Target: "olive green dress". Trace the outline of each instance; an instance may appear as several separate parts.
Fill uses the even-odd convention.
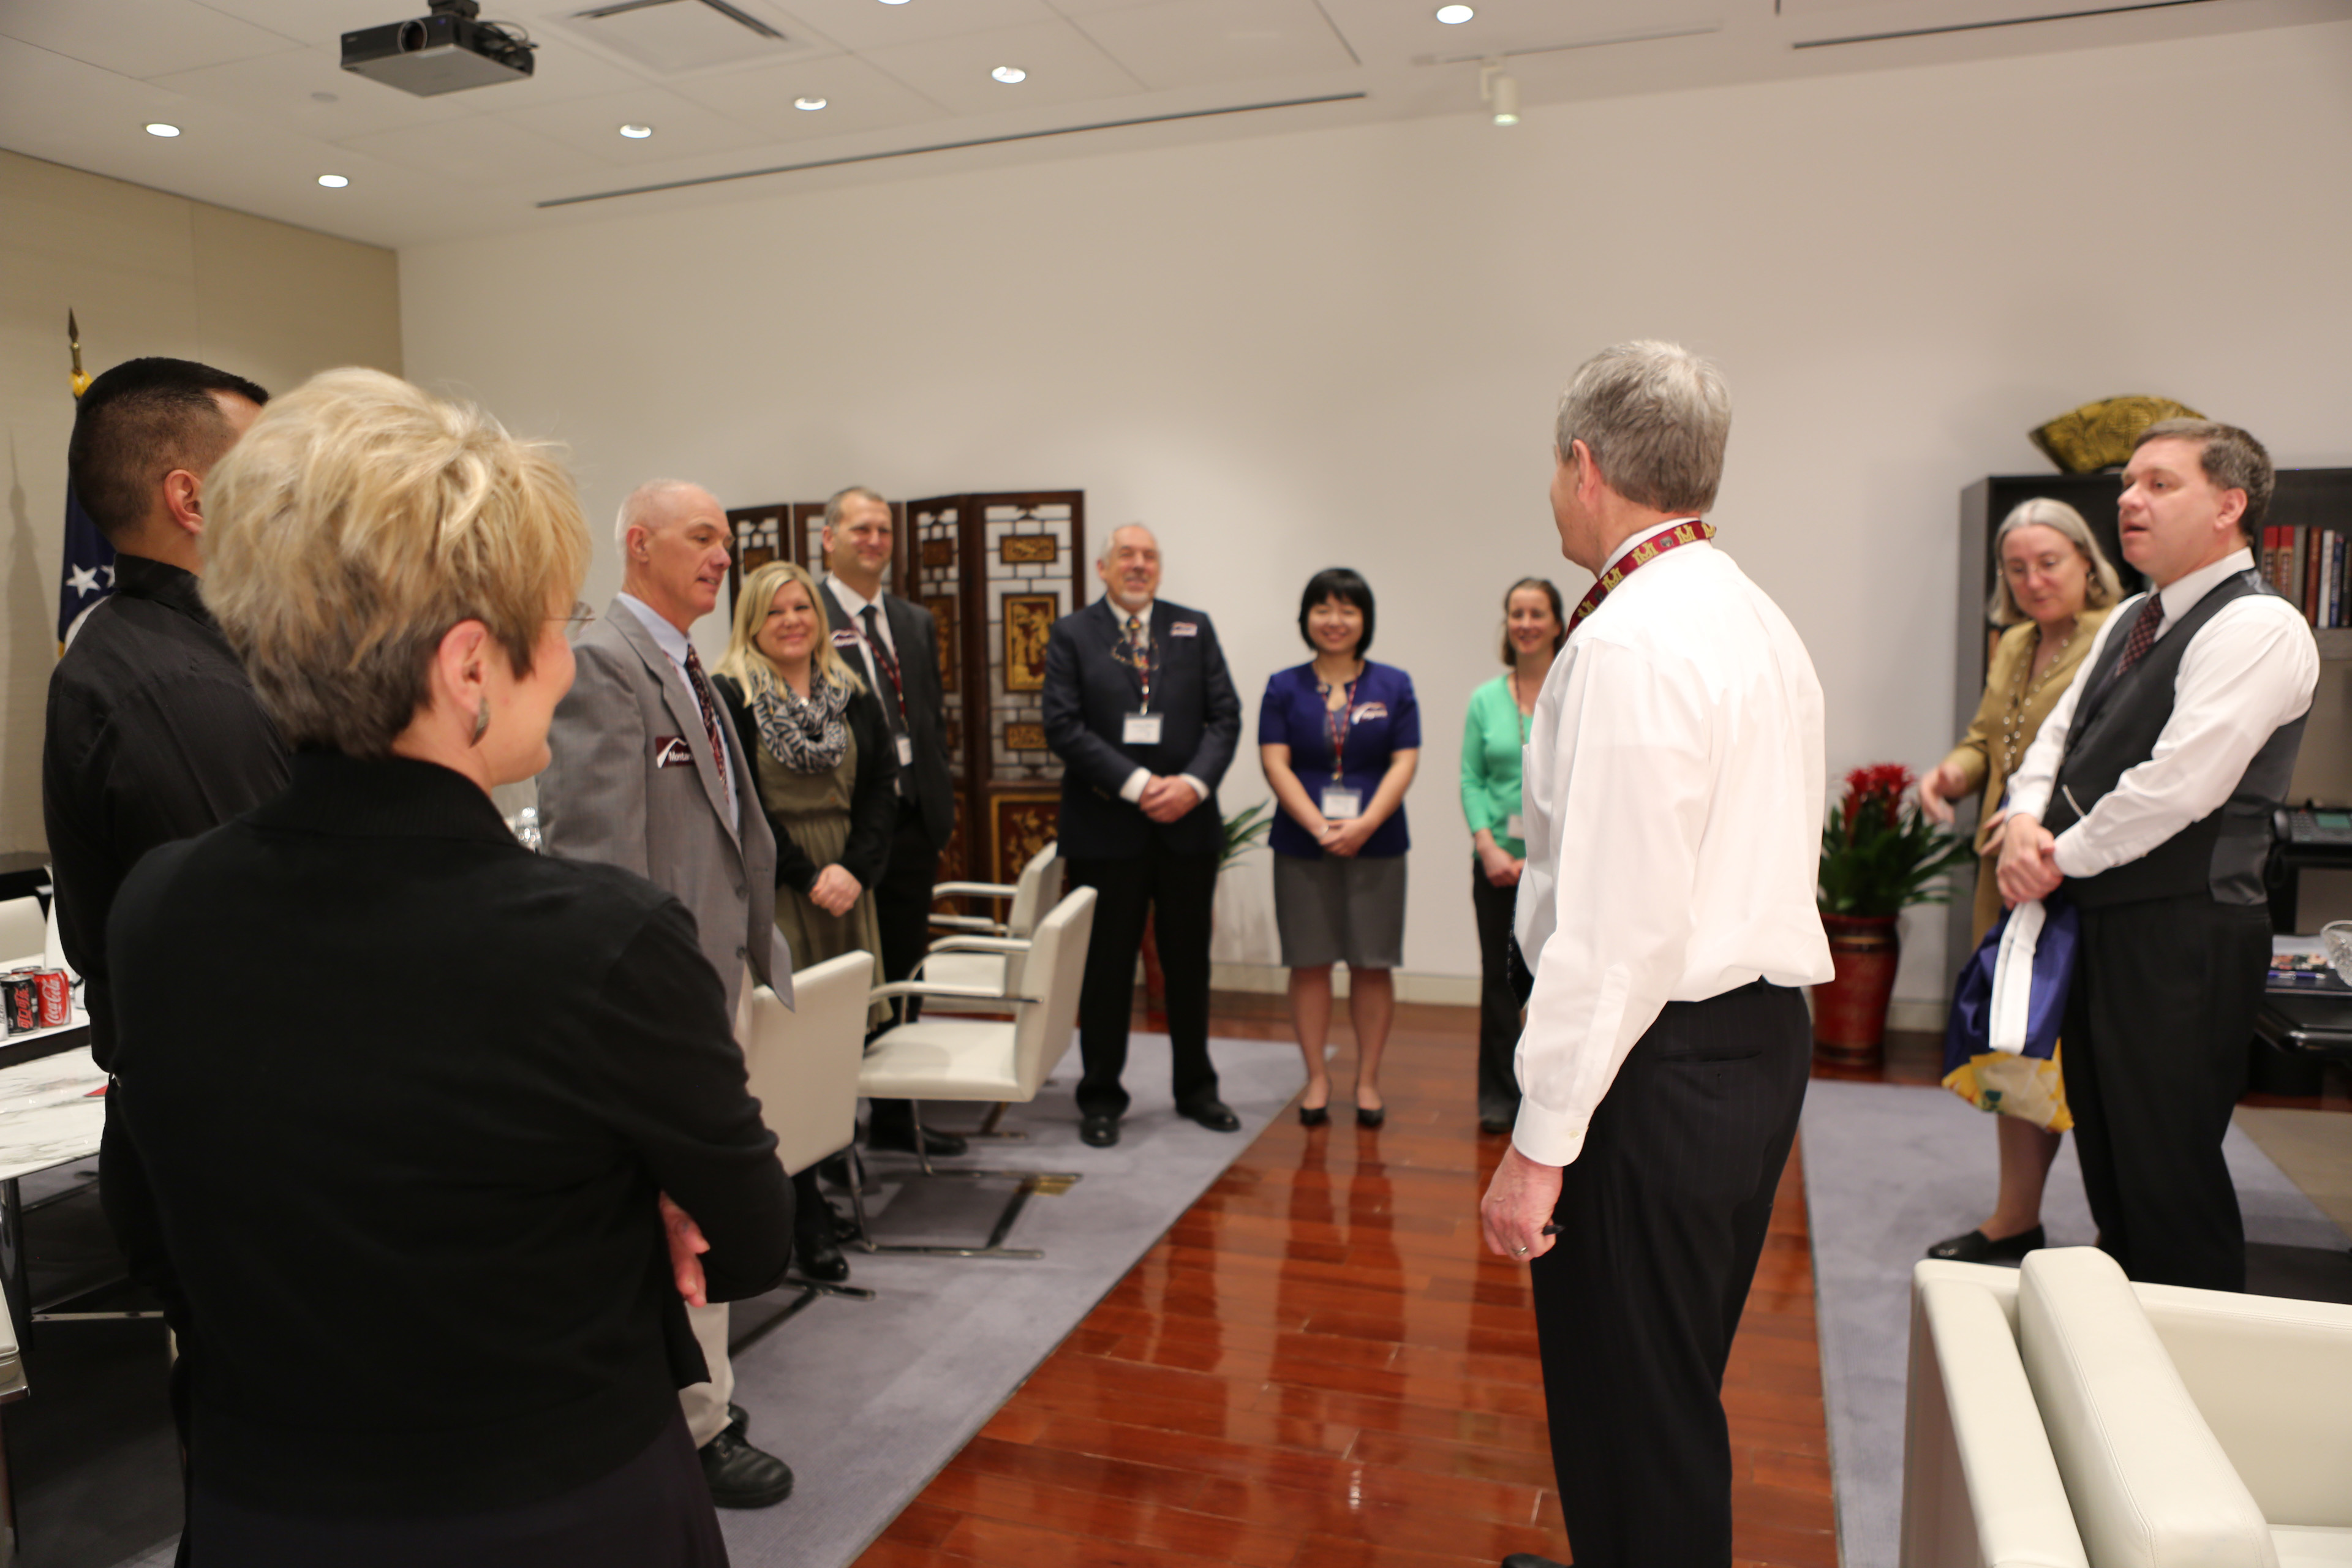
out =
[[[857,739],[853,729],[841,759],[832,770],[820,773],[799,773],[784,766],[763,746],[753,748],[757,782],[762,804],[772,819],[814,864],[821,868],[839,862],[851,833],[851,806],[858,763]],[[877,955],[882,952],[873,889],[866,889],[845,916],[826,913],[803,893],[784,886],[776,890],[776,926],[788,941],[795,969],[806,968],[856,950]],[[869,1010],[869,1026],[877,1027],[888,1018],[887,1004],[877,1003]]]

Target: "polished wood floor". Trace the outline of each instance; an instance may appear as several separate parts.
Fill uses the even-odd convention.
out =
[[[1475,1015],[1468,1008],[1401,1006],[1381,1077],[1390,1119],[1376,1133],[1341,1119],[1309,1131],[1288,1114],[1272,1123],[859,1560],[862,1568],[1490,1568],[1514,1550],[1569,1558],[1549,1456],[1525,1268],[1485,1255],[1475,1209],[1504,1141],[1476,1133],[1473,1097]],[[1735,1449],[1736,1554],[1742,1563],[1837,1568],[1801,1163],[1792,1159],[1727,1374],[1725,1396]],[[1280,999],[1220,994],[1213,1030],[1223,1036],[1289,1038]],[[1340,1026],[1339,1099],[1353,1073],[1352,1051]]]

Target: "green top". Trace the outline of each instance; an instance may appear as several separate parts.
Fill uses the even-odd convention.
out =
[[[1461,795],[1465,816],[1472,835],[1483,828],[1490,831],[1497,846],[1517,859],[1525,857],[1524,840],[1505,832],[1509,819],[1521,812],[1521,762],[1528,721],[1518,711],[1507,675],[1477,687],[1470,700],[1461,755]]]

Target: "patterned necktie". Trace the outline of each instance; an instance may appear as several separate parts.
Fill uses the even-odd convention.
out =
[[[699,706],[708,741],[721,778],[728,777],[726,755],[721,739],[714,704],[697,651],[689,645],[685,661],[688,680]]]
[[[2151,647],[2164,618],[2164,612],[2160,595],[2152,590],[2131,628],[2122,655],[2108,679],[2108,685],[2119,679],[2136,664]]]
[[[877,668],[888,688],[890,701],[885,704],[886,719],[894,736],[908,733],[903,689],[899,667],[880,635],[877,609],[870,604],[859,612],[864,630],[864,637]]]

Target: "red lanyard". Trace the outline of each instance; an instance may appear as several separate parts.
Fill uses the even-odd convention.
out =
[[[1318,683],[1318,690],[1324,702],[1327,733],[1332,746],[1333,759],[1331,777],[1335,781],[1341,780],[1343,773],[1344,745],[1353,721],[1353,693],[1361,678],[1360,673],[1357,679],[1348,682],[1343,690],[1343,704],[1335,710],[1328,703],[1328,686]]]
[[[1570,632],[1595,610],[1626,576],[1662,554],[1681,546],[1714,538],[1717,531],[1715,526],[1701,520],[1689,520],[1641,542],[1598,578],[1576,605],[1567,623]]]

